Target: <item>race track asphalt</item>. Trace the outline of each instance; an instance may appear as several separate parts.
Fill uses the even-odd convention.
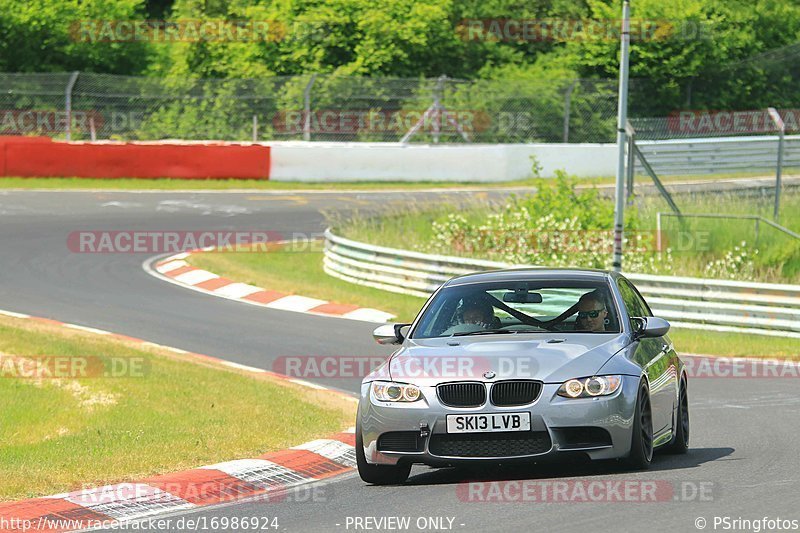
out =
[[[276,517],[281,531],[418,530],[427,517],[443,517],[443,531],[697,531],[696,518],[707,519],[705,530],[716,531],[714,517],[800,520],[800,471],[797,442],[800,425],[800,389],[797,378],[751,379],[693,379],[691,386],[692,440],[688,456],[657,456],[650,472],[623,473],[613,464],[564,464],[470,470],[414,468],[408,483],[400,487],[371,487],[350,474],[319,485],[313,495],[291,494],[285,501],[239,503],[184,513],[183,517]],[[325,227],[321,209],[371,208],[407,198],[409,194],[368,193],[336,194],[61,192],[0,191],[0,308],[112,331],[267,369],[277,357],[287,355],[387,354],[392,350],[376,345],[371,338],[372,324],[259,308],[190,291],[149,276],[141,265],[151,254],[78,254],[67,248],[67,235],[78,230],[177,230],[256,229],[286,233],[318,233]],[[524,501],[501,503],[471,501],[462,481],[537,480],[549,483],[564,479],[601,482],[647,481],[675,489],[666,502],[550,502]],[[377,522],[356,522],[355,518],[410,517],[408,529],[379,527]],[[355,392],[356,380],[330,379],[320,383]],[[419,200],[438,199],[437,193],[423,193]]]

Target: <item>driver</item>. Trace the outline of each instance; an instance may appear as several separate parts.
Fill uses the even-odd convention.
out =
[[[584,294],[579,300],[578,303],[576,324],[575,331],[581,331],[600,332],[605,331],[606,321],[608,314],[605,304],[599,296],[593,292]]]
[[[462,312],[462,323],[482,326],[488,328],[492,326],[494,315],[492,308],[488,304],[475,301],[469,301],[464,304]]]

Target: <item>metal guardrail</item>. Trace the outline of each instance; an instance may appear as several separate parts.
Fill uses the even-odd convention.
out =
[[[681,327],[722,331],[728,331],[800,338],[800,286],[681,277],[661,276],[625,273],[635,283],[656,314]],[[325,244],[323,266],[326,273],[342,280],[393,292],[426,297],[445,281],[454,276],[473,272],[524,266],[458,257],[433,255],[373,245],[355,241],[338,236],[329,229],[325,231]]]
[[[774,173],[778,162],[778,154],[780,138],[777,134],[765,136],[695,139],[665,140],[653,141],[637,140],[637,146],[647,160],[659,175],[691,175],[765,171]],[[800,168],[800,136],[793,135],[784,137],[785,146],[782,161],[783,168]],[[641,174],[644,170],[641,164],[637,164],[636,172]]]

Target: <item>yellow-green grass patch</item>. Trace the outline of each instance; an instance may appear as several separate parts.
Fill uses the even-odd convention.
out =
[[[0,500],[34,497],[116,482],[133,481],[151,475],[187,469],[222,461],[251,457],[329,435],[352,425],[353,404],[344,400],[334,400],[295,385],[262,375],[252,375],[213,363],[125,341],[9,317],[0,317],[0,353],[4,354],[0,386]],[[73,374],[58,379],[21,377],[12,357],[30,361],[38,355],[100,360],[106,368],[134,368],[118,377],[93,377],[71,378]]]
[[[138,190],[222,190],[244,189],[269,191],[298,190],[363,190],[367,191],[393,189],[411,190],[420,189],[444,189],[470,187],[483,188],[507,188],[533,186],[539,181],[535,178],[498,182],[463,181],[455,182],[444,182],[433,179],[413,182],[365,180],[342,182],[279,181],[250,179],[189,179],[159,178],[155,179],[127,178],[31,177],[12,177],[0,177],[0,189],[77,189]],[[735,174],[707,174],[692,176],[661,176],[663,182],[707,181],[742,178],[765,177],[763,173],[739,173]],[[608,185],[615,182],[613,175],[593,178],[581,178],[576,182],[583,184]],[[651,183],[648,176],[636,176],[637,183]]]

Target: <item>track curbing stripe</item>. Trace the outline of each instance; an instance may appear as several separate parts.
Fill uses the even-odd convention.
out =
[[[378,323],[385,323],[393,319],[395,315],[375,309],[364,308],[351,304],[342,304],[300,295],[282,293],[227,279],[205,270],[192,267],[186,260],[194,253],[205,250],[194,250],[189,252],[160,259],[151,259],[143,263],[143,268],[147,273],[166,281],[207,294],[276,310],[305,313],[321,316]]]

